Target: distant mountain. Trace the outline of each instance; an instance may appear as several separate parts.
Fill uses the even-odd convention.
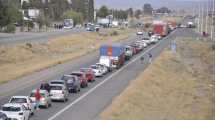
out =
[[[197,8],[198,2],[196,2],[201,0],[95,0],[96,6],[98,8],[103,5],[105,5],[111,8],[115,8],[126,9],[131,7],[135,9],[142,8],[142,7],[145,3],[149,3],[155,8],[159,8],[164,6],[169,8],[172,9],[184,9],[182,8],[187,9],[188,7],[188,9],[195,6],[196,6]]]

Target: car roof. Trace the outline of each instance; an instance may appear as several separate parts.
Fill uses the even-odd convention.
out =
[[[91,70],[93,68],[80,68],[80,70]]]
[[[26,96],[13,96],[10,98],[25,98],[26,99],[30,97]]]
[[[70,74],[74,74],[72,73],[76,74],[84,74],[84,72],[79,71],[75,71]]]
[[[17,107],[21,107],[22,105],[18,103],[7,103],[2,106],[4,107],[12,107],[10,106]]]
[[[52,80],[49,82],[63,82],[65,81],[59,80]]]
[[[39,92],[42,93],[47,93],[47,91],[45,90],[41,90],[40,88]],[[36,88],[35,90],[32,90],[32,93],[35,93],[36,92]]]
[[[60,84],[52,84],[49,86],[59,86],[64,87],[64,85]]]
[[[75,75],[73,75],[66,74],[62,76],[72,77]]]

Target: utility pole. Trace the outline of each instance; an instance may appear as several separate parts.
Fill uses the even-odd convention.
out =
[[[201,33],[201,4],[202,3],[198,2],[198,32]]]
[[[215,4],[214,0],[212,0],[212,8],[211,6],[212,10],[211,8],[212,19],[211,32],[211,40],[213,40],[214,36],[213,37],[214,33],[214,14],[215,8],[214,10],[215,7],[214,2]]]
[[[208,9],[209,5],[208,4],[208,0],[206,0],[206,4],[205,2],[206,6],[206,21],[205,24],[206,22],[205,32],[208,33]]]
[[[203,26],[204,22],[204,7],[203,2],[201,6],[202,12],[201,10],[202,14],[202,18],[201,29],[201,33],[203,33],[204,29],[203,27],[205,26]]]

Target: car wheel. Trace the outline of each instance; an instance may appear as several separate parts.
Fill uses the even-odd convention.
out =
[[[45,106],[46,110],[47,109],[49,108],[49,104],[47,103]]]
[[[75,87],[74,92],[75,93],[79,92],[78,91],[78,87]]]
[[[31,112],[31,116],[35,115],[34,114],[34,112]]]
[[[51,105],[53,104],[49,103],[49,107],[53,106]]]

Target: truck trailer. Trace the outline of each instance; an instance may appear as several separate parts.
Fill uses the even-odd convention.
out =
[[[101,64],[105,64],[108,68],[113,69],[111,68],[115,68],[117,69],[124,65],[125,59],[125,50],[124,46],[120,45],[102,45],[100,48],[100,60],[99,60]]]
[[[168,35],[169,31],[169,28],[167,23],[160,21],[158,22],[154,22],[153,25],[153,33],[157,35],[159,35],[163,37],[166,37],[164,36]]]

